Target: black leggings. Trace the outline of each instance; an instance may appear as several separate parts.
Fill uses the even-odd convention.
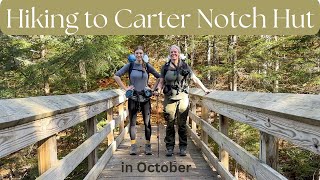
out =
[[[151,105],[150,100],[149,100],[145,102],[139,102],[141,103],[131,100],[129,97],[128,102],[129,115],[130,125],[129,132],[131,140],[135,140],[136,138],[136,126],[137,114],[139,110],[139,105],[140,103],[140,108],[142,112],[145,128],[145,139],[149,141],[150,141],[151,135],[151,124],[150,119],[151,109]]]

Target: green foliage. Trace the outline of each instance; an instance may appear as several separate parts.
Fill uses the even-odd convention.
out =
[[[314,78],[314,79],[311,83],[311,85],[318,86],[320,86],[320,74],[319,76]]]
[[[5,43],[0,45],[2,46],[0,60],[1,66],[0,70],[4,77],[0,85],[0,97],[7,98],[31,96],[44,95],[44,84],[48,82],[51,94],[64,94],[82,92],[84,83],[88,83],[88,90],[92,90],[97,89],[97,80],[106,77],[112,76],[117,69],[123,65],[124,55],[127,48],[124,47],[125,36],[33,36],[10,36],[2,35],[1,38]],[[86,79],[80,75],[79,64],[81,60],[85,62]]]
[[[281,171],[290,179],[304,180],[305,179],[314,179],[314,174],[319,172],[320,168],[320,156],[306,150],[302,150],[302,149],[289,144],[287,146],[283,146],[283,147],[279,152],[280,161],[279,163]]]
[[[102,113],[98,115],[97,118],[97,123],[98,121],[97,125],[97,129],[98,131],[102,129],[103,129],[103,128],[107,123],[107,118],[106,120],[107,114],[108,113]]]
[[[230,138],[242,147],[257,157],[259,152],[259,139],[256,137],[260,137],[259,132],[257,129],[253,128],[249,125],[241,123],[235,121],[231,121],[229,129],[230,132],[233,132],[230,134]]]
[[[175,44],[179,46],[184,54],[189,54],[188,65],[194,64],[192,68],[203,81],[216,86],[208,87],[224,90],[229,90],[229,85],[235,72],[238,83],[238,90],[243,91],[303,93],[320,94],[320,34],[303,36],[237,36],[237,41],[231,46],[229,36],[223,36],[165,35],[119,36],[8,36],[0,33],[0,98],[14,98],[44,95],[67,94],[99,90],[98,81],[106,77],[112,77],[117,70],[127,63],[127,57],[137,45],[143,45],[145,49],[153,63],[164,63],[157,60],[167,58],[170,45]],[[280,151],[281,166],[280,170],[288,176],[297,179],[310,179],[312,174],[319,168],[319,156],[285,144]],[[244,148],[257,156],[258,152],[258,141],[259,133],[249,126],[239,123],[231,123],[230,127],[231,137]],[[79,142],[86,139],[83,126],[77,126],[71,131],[78,132],[79,136],[66,137],[63,141],[71,143],[69,149],[73,142]],[[100,115],[98,119],[98,128],[101,129],[106,124],[105,115]],[[75,179],[83,176],[76,171],[68,178]],[[50,94],[45,94],[45,83],[49,84]],[[83,61],[85,74],[80,71],[80,65]],[[208,62],[208,51],[211,47],[210,62]],[[83,162],[78,170],[83,171]],[[230,61],[232,56],[236,57],[234,62]]]
[[[258,80],[262,80],[266,77],[262,74],[257,72],[251,72],[249,75],[251,79],[256,80],[256,81]]]
[[[215,66],[210,66],[204,67],[205,71],[210,71],[214,73],[214,75],[220,75],[225,73],[228,72],[228,68],[227,67],[214,65]]]

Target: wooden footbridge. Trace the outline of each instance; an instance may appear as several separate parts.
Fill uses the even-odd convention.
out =
[[[161,139],[160,156],[157,155],[157,143],[154,126],[152,143],[153,155],[147,156],[143,154],[143,129],[138,130],[140,139],[139,153],[135,156],[128,155],[130,144],[125,123],[128,113],[125,107],[126,99],[122,91],[118,90],[113,90],[89,93],[0,100],[0,159],[12,153],[33,144],[38,144],[38,159],[39,179],[64,179],[87,157],[89,172],[84,179],[232,179],[236,179],[229,171],[229,157],[235,159],[237,163],[255,178],[268,180],[287,179],[276,170],[278,149],[277,139],[281,138],[320,155],[320,95],[314,95],[244,92],[214,91],[206,96],[200,89],[192,89],[190,93],[191,101],[188,126],[189,131],[188,152],[186,157],[181,157],[176,153],[171,157],[166,157],[163,139]],[[260,131],[260,153],[258,159],[228,137],[228,123],[230,119],[250,125]],[[86,141],[60,160],[57,159],[57,147],[56,134],[66,129],[74,126],[86,120],[88,137]],[[106,111],[108,123],[101,130],[97,131],[96,117]],[[209,121],[209,110],[219,114],[219,129],[214,128]],[[102,156],[98,158],[97,148],[107,137],[109,146]],[[215,155],[208,146],[208,137],[219,145],[219,154]],[[164,129],[161,125],[161,138],[164,136]],[[201,113],[197,113],[196,109],[201,106]]]

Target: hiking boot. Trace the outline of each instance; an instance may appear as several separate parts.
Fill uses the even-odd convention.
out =
[[[180,156],[186,156],[186,149],[185,148],[181,148],[180,151]]]
[[[148,155],[152,155],[151,144],[145,144],[145,154]]]
[[[166,157],[167,156],[172,156],[173,154],[173,149],[167,149]]]
[[[137,145],[135,144],[131,144],[130,155],[136,155],[137,153]]]

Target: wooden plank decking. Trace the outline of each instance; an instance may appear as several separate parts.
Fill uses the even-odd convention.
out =
[[[140,150],[136,156],[129,155],[130,145],[130,139],[128,133],[125,138],[98,178],[99,180],[108,179],[153,179],[220,179],[216,171],[209,166],[207,162],[203,157],[199,148],[197,148],[189,137],[188,141],[187,156],[183,157],[179,156],[178,139],[176,133],[176,143],[175,152],[172,157],[165,157],[166,152],[164,140],[165,132],[165,127],[160,127],[160,153],[159,158],[157,152],[157,139],[156,134],[157,128],[152,126],[152,139],[151,139],[153,155],[144,155],[144,145],[145,141],[144,134],[144,130],[143,126],[139,126],[137,132],[137,143]],[[184,166],[186,169],[189,164],[188,173],[185,168],[183,172],[170,172],[170,163],[172,171],[175,167]],[[148,172],[148,169],[144,172],[138,172],[144,170],[145,167],[149,167],[155,172]],[[156,172],[156,166],[158,163],[158,170],[166,171],[168,166],[168,172]]]

